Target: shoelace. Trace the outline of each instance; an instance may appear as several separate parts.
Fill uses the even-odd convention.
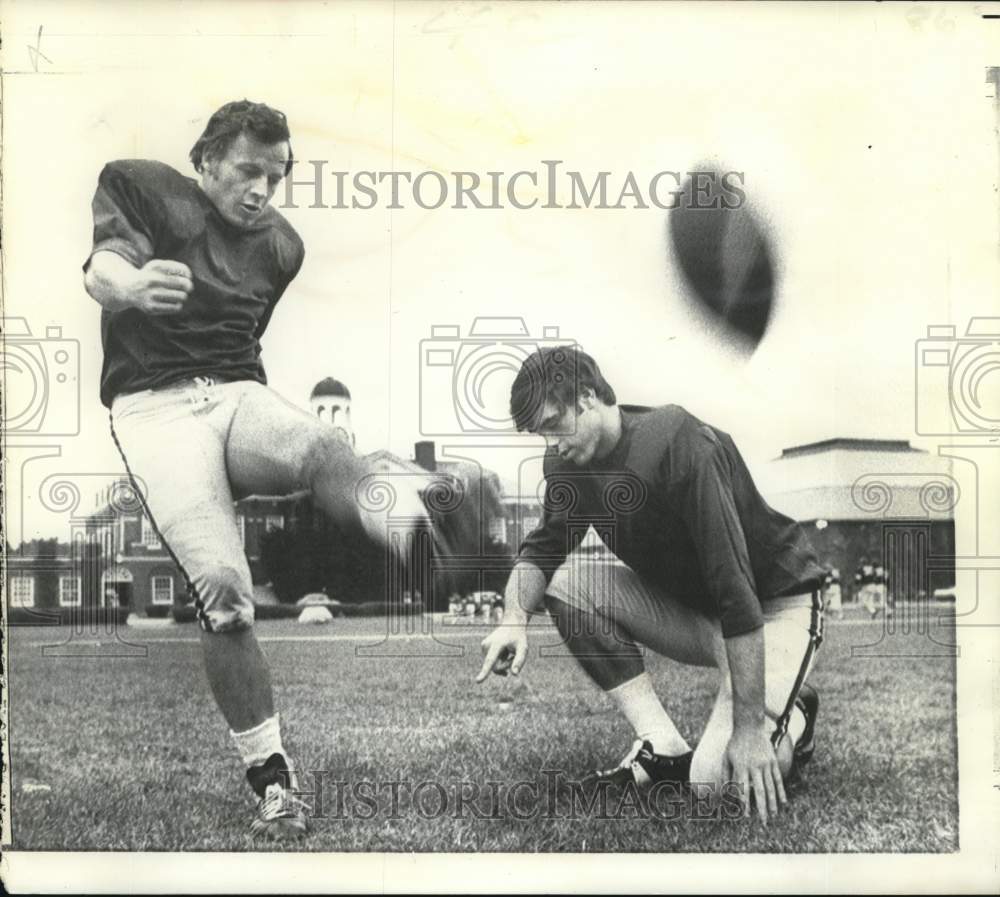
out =
[[[289,792],[279,784],[273,784],[268,786],[265,792],[265,797],[261,800],[259,813],[262,818],[269,821],[273,819],[294,817],[299,811],[306,812],[310,811],[310,807],[296,795]]]
[[[644,743],[642,739],[637,739],[619,765],[619,768],[629,767],[633,765],[643,747]]]
[[[632,746],[617,766],[602,770],[598,770],[598,775],[608,775],[616,771],[628,769],[636,762],[636,759],[643,747],[643,740],[638,739],[634,741]]]

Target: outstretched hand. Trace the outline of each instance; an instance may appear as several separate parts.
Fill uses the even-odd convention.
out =
[[[751,814],[750,795],[752,790],[759,817],[765,825],[770,817],[777,816],[779,805],[788,802],[777,757],[765,725],[736,727],[728,743],[723,760],[724,780],[735,782],[738,786],[745,817]]]
[[[482,640],[481,646],[485,656],[484,661],[475,681],[480,684],[486,679],[491,671],[497,675],[504,676],[510,673],[517,676],[523,667],[527,657],[527,638],[524,624],[519,623],[509,624],[502,623]]]

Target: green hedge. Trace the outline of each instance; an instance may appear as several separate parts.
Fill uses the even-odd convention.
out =
[[[334,617],[374,617],[385,616],[389,610],[385,602],[364,602],[352,604],[327,605]],[[255,620],[288,619],[296,619],[304,608],[298,605],[278,604],[255,604]],[[176,621],[180,623],[196,622],[196,613],[194,605],[174,606],[172,612]],[[394,614],[403,615],[422,614],[424,610],[422,602],[390,608]]]
[[[390,611],[397,616],[410,615],[421,615],[424,611],[423,603],[402,604],[389,608],[385,602],[364,602],[353,604],[343,604],[336,607],[331,607],[331,611],[335,616],[352,617],[374,617],[386,615]]]
[[[26,608],[16,607],[7,609],[7,624],[13,626],[67,626],[71,625],[98,626],[110,625],[113,619],[114,626],[124,626],[129,612],[129,608],[89,608]]]

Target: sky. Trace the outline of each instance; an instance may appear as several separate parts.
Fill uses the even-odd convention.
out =
[[[103,481],[122,472],[97,395],[100,367],[99,308],[82,289],[80,267],[91,246],[90,201],[101,165],[115,158],[156,158],[194,176],[186,156],[212,111],[228,100],[250,97],[285,111],[297,160],[323,162],[325,203],[333,202],[334,172],[374,171],[503,173],[544,172],[546,160],[620,186],[630,171],[644,187],[658,171],[686,171],[707,159],[744,174],[744,187],[772,238],[781,272],[771,326],[752,357],[736,352],[692,311],[666,242],[666,212],[657,208],[542,208],[547,194],[522,180],[517,194],[534,208],[421,208],[405,185],[395,209],[384,185],[373,209],[312,208],[313,188],[296,184],[291,209],[281,187],[274,201],[305,240],[307,261],[273,316],[262,353],[273,388],[305,406],[313,383],[333,375],[350,386],[359,451],[387,448],[407,456],[422,434],[437,440],[440,454],[476,460],[498,471],[510,492],[536,489],[539,443],[531,438],[441,437],[454,420],[449,369],[426,366],[428,348],[470,353],[469,331],[476,317],[521,318],[532,338],[552,328],[594,354],[623,402],[680,405],[732,434],[755,470],[788,446],[839,436],[908,439],[933,451],[935,443],[915,431],[917,395],[916,346],[929,325],[954,324],[961,336],[971,315],[999,315],[998,107],[984,74],[1000,57],[1000,29],[986,30],[971,6],[810,5],[703,6],[638,4],[212,3],[79,4],[41,1],[5,4],[4,151],[4,315],[24,318],[34,341],[56,326],[80,378],[50,385],[40,430],[7,435],[7,539],[61,533],[74,501],[50,493],[64,479],[77,484],[83,514]],[[6,371],[8,414],[31,401],[29,378]],[[484,379],[484,401],[501,410],[509,375],[501,370]],[[431,339],[437,325],[457,326],[459,337]],[[562,180],[555,200],[569,204],[567,181]],[[55,336],[40,351],[54,364]],[[923,371],[920,389],[937,388]]]

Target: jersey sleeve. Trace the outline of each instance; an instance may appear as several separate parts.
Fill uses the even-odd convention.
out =
[[[685,478],[680,488],[681,514],[696,548],[699,566],[709,593],[707,597],[721,620],[723,636],[729,638],[755,630],[763,625],[763,613],[756,589],[746,537],[737,509],[728,459],[720,443],[712,434],[703,429],[689,446]]]
[[[542,510],[542,518],[540,526],[523,538],[516,561],[527,561],[539,568],[545,577],[546,585],[550,582],[555,572],[565,561],[568,551],[568,539],[567,520],[568,510],[573,504],[573,500],[567,500],[567,491],[575,488],[574,484],[561,478],[555,468],[555,463],[546,457],[545,472],[546,492]]]
[[[265,332],[277,304],[292,281],[298,274],[304,261],[305,249],[300,239],[295,245],[295,251],[287,268],[280,275],[272,297],[258,323],[253,336],[258,342],[258,352],[260,351],[259,341]]]
[[[112,162],[105,166],[100,175],[92,203],[93,221],[93,247],[84,266],[86,270],[94,254],[100,251],[112,251],[123,257],[138,269],[155,257],[154,248],[162,217],[158,204],[146,195],[125,164]]]

